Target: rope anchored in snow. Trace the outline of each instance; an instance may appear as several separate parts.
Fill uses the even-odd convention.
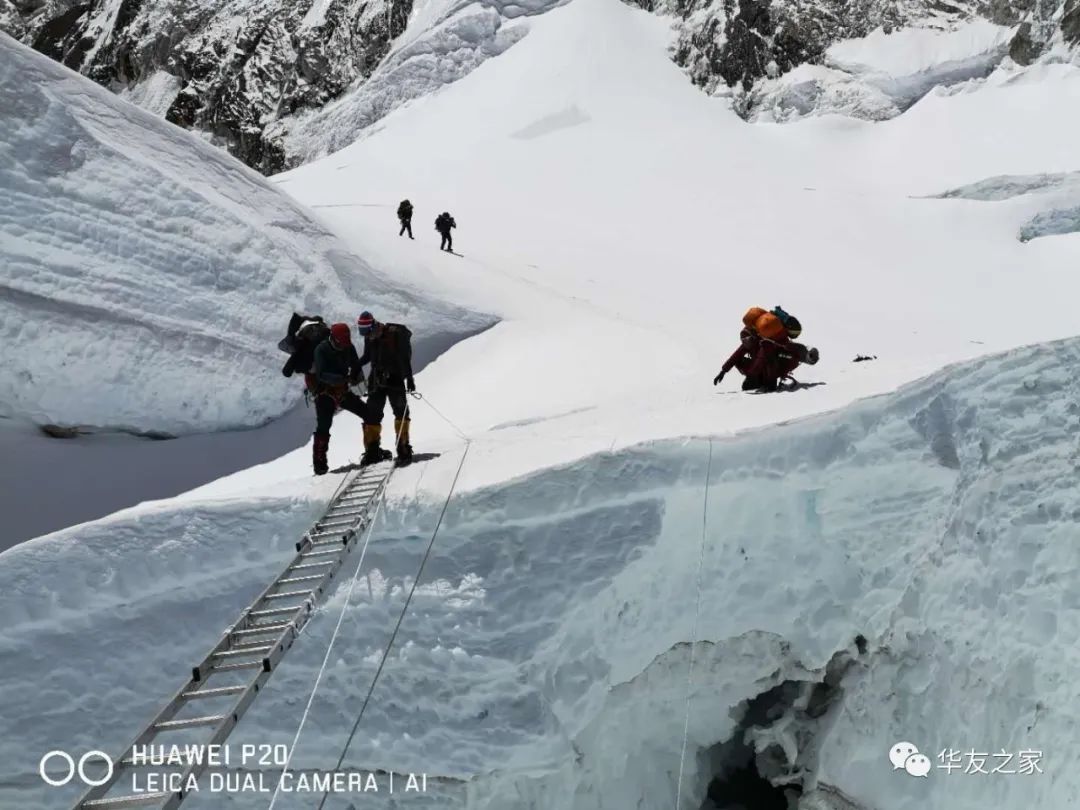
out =
[[[454,492],[471,445],[471,439],[418,392],[409,392],[414,399],[422,400],[454,430],[466,440],[464,450],[428,545],[406,600],[366,695],[358,715],[336,765],[335,770],[340,768],[362,719],[394,643],[425,567]],[[314,683],[268,809],[273,810],[289,770],[293,754],[301,736],[340,630],[354,587],[357,582],[378,515],[386,499],[385,487],[369,526],[363,548],[344,600],[342,608]],[[324,793],[318,808],[323,808],[329,793]],[[404,421],[397,434],[397,439],[399,443]],[[407,403],[404,416],[408,418],[410,408]]]
[[[354,738],[392,648],[432,550],[436,538],[456,486],[471,444],[470,440],[466,439],[465,447],[446,498],[418,570],[390,638],[383,653],[362,705],[335,766],[335,771],[341,768],[350,745]],[[329,791],[325,791],[319,803],[318,810],[322,810],[329,795]]]
[[[356,568],[350,581],[340,613],[310,695],[303,713],[291,746],[286,757],[286,761],[267,810],[272,810],[281,791],[294,752],[311,709],[316,693],[326,669],[333,648],[340,630],[350,598],[358,578],[379,514],[386,499],[386,488],[385,486],[367,529],[366,536]]]

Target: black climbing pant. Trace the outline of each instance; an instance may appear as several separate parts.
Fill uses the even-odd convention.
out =
[[[338,402],[329,394],[321,394],[316,396],[315,403],[317,423],[315,432],[316,436],[329,434],[335,412],[339,407],[356,415],[366,422],[372,414],[370,403],[366,403],[350,391],[347,391]],[[381,417],[381,406],[379,413]]]
[[[369,415],[365,419],[365,424],[381,424],[386,404],[389,400],[395,419],[401,419],[405,418],[407,407],[406,391],[403,382],[400,387],[377,387],[369,392],[367,407]]]

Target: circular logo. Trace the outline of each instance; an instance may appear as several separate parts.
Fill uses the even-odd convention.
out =
[[[61,750],[53,750],[44,755],[39,762],[39,773],[43,780],[51,786],[60,787],[67,785],[74,777],[76,773],[84,784],[91,787],[101,786],[109,782],[112,778],[114,770],[114,765],[111,759],[106,753],[96,750],[89,751],[81,756],[77,764],[69,753]],[[106,775],[96,781],[86,774],[86,763],[95,757],[100,758],[106,765]],[[62,779],[53,778],[46,771],[47,764],[54,759],[59,759],[66,763],[67,773]]]

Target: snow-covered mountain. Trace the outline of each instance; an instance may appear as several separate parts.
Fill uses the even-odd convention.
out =
[[[0,0],[0,29],[168,120],[199,132],[263,173],[272,174],[349,145],[360,131],[400,105],[458,79],[521,39],[529,29],[525,19],[557,7],[562,0],[495,0],[478,4],[462,0],[230,0],[224,3],[182,0]],[[763,0],[636,0],[637,5],[670,18],[680,32],[671,55],[695,83],[712,93],[728,94],[743,117],[782,120],[825,111],[878,120],[898,114],[932,87],[985,77],[998,65],[1025,66],[1042,57],[1067,59],[1080,41],[1080,4],[1073,0],[862,0],[858,2]],[[833,49],[840,43],[869,38],[860,51],[915,52],[913,60],[892,61],[895,73]]]
[[[306,158],[326,124],[311,115],[345,94],[351,110],[336,136],[353,140],[356,132],[402,103],[460,77],[483,60],[506,49],[523,34],[508,22],[555,6],[558,0],[503,0],[478,6],[462,0],[305,0],[298,2],[234,0],[225,3],[183,0],[48,0],[44,2],[0,0],[0,29],[174,123],[198,131],[262,173],[271,174]]]

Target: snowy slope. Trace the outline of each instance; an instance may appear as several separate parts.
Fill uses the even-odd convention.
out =
[[[284,356],[275,348],[292,308],[323,311],[327,317],[353,317],[361,306],[376,303],[425,323],[433,333],[462,333],[475,326],[453,309],[425,304],[421,296],[403,297],[292,200],[228,156],[0,35],[0,187],[0,240],[4,270],[0,283],[0,416],[20,420],[176,434],[257,425],[280,415],[297,402],[296,386],[276,372]]]
[[[666,53],[672,35],[663,21],[610,0],[577,0],[531,22],[527,38],[460,81],[394,112],[357,144],[280,178],[278,186],[314,208],[322,222],[402,289],[501,318],[497,326],[452,348],[417,377],[426,401],[414,401],[413,444],[442,457],[398,473],[295,756],[297,767],[331,767],[363,701],[451,484],[464,444],[443,415],[473,441],[426,571],[346,762],[356,767],[423,770],[440,779],[410,807],[525,808],[673,807],[702,809],[712,779],[727,780],[744,743],[760,752],[759,767],[812,793],[799,810],[1071,809],[1078,794],[1071,682],[1075,668],[1076,386],[1080,316],[1071,308],[1080,235],[1060,232],[1022,242],[1023,224],[1072,191],[1080,84],[1071,68],[957,95],[933,94],[880,126],[833,118],[753,127],[687,84]],[[63,807],[70,794],[43,790],[34,772],[40,753],[57,746],[117,748],[290,553],[292,539],[317,515],[339,478],[312,479],[307,448],[190,493],[31,542],[0,556],[0,653],[18,663],[0,674],[0,805]],[[798,315],[824,360],[798,377],[824,386],[761,397],[710,385],[748,305],[780,303]],[[339,589],[312,623],[238,729],[235,742],[291,742],[346,595]],[[892,771],[885,753],[901,737],[935,756],[940,749],[1044,750],[1043,775],[978,777],[936,771],[923,781]],[[345,414],[334,425],[331,465],[355,458],[360,426]],[[437,253],[430,220],[446,207],[456,215],[458,257]],[[393,203],[408,195],[416,206],[416,242],[397,237]],[[198,796],[191,806],[266,808],[268,795]],[[303,795],[274,806],[312,807],[318,799]],[[689,736],[681,783],[678,777],[686,712]],[[355,806],[389,806],[389,797],[367,795]]]
[[[427,797],[392,806],[498,808],[673,807],[686,708],[689,641],[696,640],[681,808],[700,808],[709,783],[731,764],[716,747],[748,731],[760,752],[777,742],[789,754],[762,757],[810,790],[816,783],[839,789],[856,804],[818,803],[817,808],[1068,810],[1079,790],[1071,686],[1077,655],[1074,462],[1080,345],[1075,340],[981,360],[837,413],[725,441],[668,441],[588,459],[454,499],[419,589],[346,762],[354,767],[425,771],[432,776]],[[24,545],[0,557],[0,650],[19,665],[0,672],[0,737],[6,745],[0,791],[5,806],[66,807],[69,791],[44,791],[33,772],[38,750],[121,746],[214,636],[291,554],[290,540],[315,516],[333,481],[307,479],[264,490],[254,498],[159,506]],[[295,767],[330,767],[339,755],[412,580],[441,503],[413,495],[419,484],[445,495],[460,453],[398,474],[296,754]],[[314,620],[232,738],[235,744],[290,743],[345,598],[340,590]],[[892,771],[885,753],[897,739],[911,740],[934,758],[942,748],[1044,752],[1043,775],[977,777],[936,771],[923,781]],[[268,794],[194,795],[191,807],[266,808]],[[317,796],[286,796],[276,807],[312,807]],[[363,807],[389,807],[386,792],[362,796]]]
[[[991,204],[980,200],[924,198],[1003,174],[1064,173],[1076,165],[1072,134],[1080,123],[1080,70],[1034,82],[1003,83],[960,95],[930,95],[900,118],[874,125],[835,119],[808,120],[793,126],[747,125],[721,103],[698,94],[665,58],[670,34],[661,20],[587,0],[538,18],[525,41],[441,93],[393,114],[374,132],[347,149],[274,180],[308,204],[345,205],[318,209],[325,222],[362,247],[375,266],[396,266],[400,282],[503,317],[498,328],[448,354],[423,377],[445,413],[473,434],[513,421],[561,418],[536,430],[544,458],[568,461],[579,454],[647,438],[736,429],[840,405],[893,387],[953,361],[1080,332],[1080,315],[1061,310],[1052,318],[1016,317],[1017,312],[1040,312],[1049,298],[1074,295],[1075,235],[1021,242],[1021,228],[1048,203],[1042,194],[1022,194]],[[753,304],[783,304],[804,322],[804,342],[821,348],[822,362],[798,376],[829,385],[799,393],[795,402],[715,395],[708,381],[736,344],[738,318]],[[347,206],[395,194],[415,203],[418,244],[397,239],[389,209]],[[433,216],[448,207],[457,217],[456,243],[464,257],[433,254]],[[533,466],[533,452],[505,452],[487,482]],[[362,178],[366,197],[338,190],[346,177]],[[612,33],[601,47],[589,38],[599,26]],[[438,424],[418,427],[421,442],[430,431],[451,434]],[[877,355],[874,363],[851,365],[856,354]]]

